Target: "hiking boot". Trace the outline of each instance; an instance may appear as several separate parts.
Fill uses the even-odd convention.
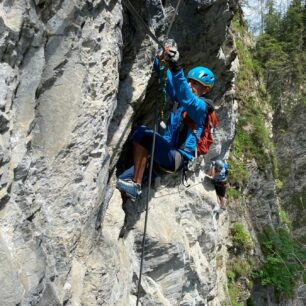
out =
[[[116,186],[120,191],[125,193],[130,199],[130,200],[134,201],[140,196],[141,192],[141,185],[134,182],[130,179],[127,180],[119,179],[118,178]]]

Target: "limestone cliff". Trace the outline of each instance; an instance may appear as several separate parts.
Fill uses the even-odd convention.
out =
[[[125,144],[134,125],[140,122],[152,123],[152,116],[157,94],[156,78],[152,74],[152,62],[158,46],[146,34],[135,18],[126,9],[123,1],[108,0],[98,1],[5,0],[0,3],[0,136],[0,240],[1,268],[0,305],[135,305],[136,298],[144,215],[145,195],[137,205],[129,204],[131,229],[125,239],[117,240],[124,217],[119,193],[114,187],[115,175],[127,151]],[[141,293],[141,305],[220,305],[229,300],[226,285],[225,263],[228,255],[227,248],[231,243],[228,231],[230,219],[227,212],[216,220],[211,213],[216,201],[215,193],[201,168],[194,172],[189,174],[190,187],[186,188],[180,184],[179,174],[163,178],[161,187],[150,194],[150,206]],[[227,154],[234,136],[237,116],[237,104],[234,85],[238,66],[231,21],[238,8],[238,0],[193,0],[182,2],[170,34],[177,41],[185,70],[196,65],[206,65],[216,72],[217,82],[211,97],[215,102],[220,124],[222,157]],[[162,41],[172,19],[177,1],[132,1],[136,9],[158,38]],[[260,223],[263,216],[268,223],[273,214],[267,205],[268,214],[259,207],[253,217]],[[262,199],[275,196],[272,184],[262,195]]]
[[[304,121],[306,110],[305,101],[297,99],[295,94],[300,91],[296,90],[291,93],[295,93],[286,98],[290,105],[282,107],[275,117],[275,138],[277,146],[277,154],[279,163],[281,186],[279,194],[282,206],[288,213],[291,223],[292,230],[294,235],[301,243],[305,244],[306,240],[305,230],[306,230],[305,210],[306,206],[306,190],[305,181],[306,165],[305,128]]]

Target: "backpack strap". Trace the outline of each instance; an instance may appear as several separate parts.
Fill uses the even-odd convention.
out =
[[[202,97],[199,98],[206,104],[207,117],[204,123],[202,133],[200,137],[199,136],[197,132],[197,127],[196,125],[190,117],[188,116],[187,111],[183,111],[182,114],[183,121],[192,131],[194,133],[197,140],[198,142],[201,137],[202,137],[206,123],[207,122],[209,122],[211,128],[216,128],[218,123],[217,120],[216,116],[211,115],[212,114],[214,113],[215,109],[213,105],[213,101],[209,99],[205,99]],[[212,118],[212,120],[208,120],[211,118]],[[209,117],[210,114],[211,116]]]
[[[197,144],[194,152],[195,158],[196,160],[198,156],[198,151],[203,152],[203,147],[202,143],[203,143],[202,139],[205,139],[205,144],[208,143],[208,148],[213,142],[212,136],[211,135],[217,127],[218,123],[217,117],[215,111],[213,104],[213,101],[208,99],[204,99],[204,97],[200,97],[200,98],[206,105],[206,118],[204,122],[203,123],[203,128],[200,136],[198,133],[198,129],[195,123],[192,119],[188,116],[187,111],[183,111],[182,114],[182,120],[183,124],[189,128],[192,132],[196,139]],[[185,149],[183,148],[181,147],[181,149]],[[204,154],[206,153],[202,153],[200,154]]]
[[[205,127],[207,121],[207,117],[203,125],[203,129],[201,134],[199,137],[197,127],[194,121],[188,116],[187,111],[183,111],[182,116],[184,124],[188,126],[191,130],[196,139],[197,144],[198,143],[203,135]],[[203,98],[205,97],[200,97],[200,98],[206,105],[207,116],[214,111],[214,108],[212,104],[212,100],[206,99]],[[196,145],[195,152],[195,159],[199,158],[198,157],[198,152],[197,147]]]
[[[188,116],[187,111],[183,111],[182,115],[184,126],[185,124],[188,128],[189,127],[196,139],[197,144],[198,143],[200,139],[199,134],[198,136],[198,131],[196,127],[196,125],[190,117]],[[197,158],[198,157],[197,148],[195,148],[195,158]]]

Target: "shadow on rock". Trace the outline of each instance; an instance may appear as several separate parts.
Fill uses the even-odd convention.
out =
[[[147,197],[147,192],[143,192],[141,196],[137,200],[133,202],[123,194],[122,195],[122,208],[125,213],[124,223],[121,229],[119,234],[118,239],[122,238],[125,239],[128,235],[131,230],[134,229],[135,225],[140,218],[141,214],[146,211]],[[154,191],[155,190],[151,190],[149,201],[150,201],[153,195]]]
[[[215,190],[214,185],[212,183],[212,179],[208,176],[206,175],[203,180],[202,182],[205,189],[205,190],[210,191],[211,191]]]

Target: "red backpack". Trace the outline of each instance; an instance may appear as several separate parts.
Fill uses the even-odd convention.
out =
[[[213,143],[214,141],[211,132],[211,130],[217,128],[218,124],[218,120],[213,106],[206,100],[205,102],[207,105],[207,115],[204,127],[201,135],[199,139],[199,136],[198,138],[196,125],[189,116],[188,116],[186,111],[182,112],[183,121],[192,131],[196,136],[197,140],[197,152],[198,156],[207,154],[208,151],[210,147]]]

